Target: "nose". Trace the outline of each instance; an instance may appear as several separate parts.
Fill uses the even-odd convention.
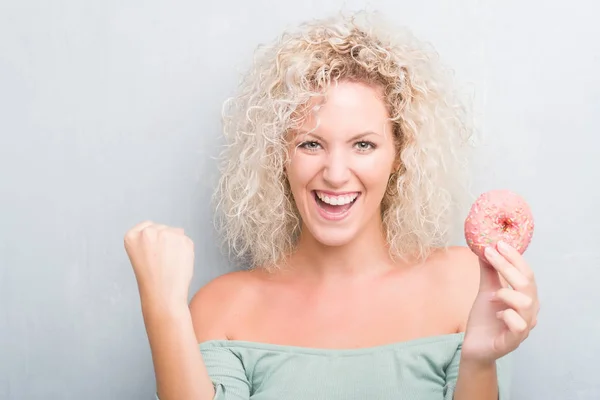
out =
[[[323,172],[323,178],[327,184],[333,188],[341,188],[350,180],[351,174],[348,162],[348,155],[341,151],[333,151],[328,153]]]

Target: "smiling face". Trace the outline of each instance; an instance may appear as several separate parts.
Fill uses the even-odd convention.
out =
[[[330,88],[326,94],[326,101],[304,121],[303,125],[290,140],[290,161],[285,169],[296,205],[302,218],[304,232],[309,233],[319,242],[327,246],[340,246],[352,242],[360,233],[373,232],[381,228],[381,203],[386,190],[390,175],[396,167],[396,149],[392,126],[380,89],[361,83],[342,81]]]

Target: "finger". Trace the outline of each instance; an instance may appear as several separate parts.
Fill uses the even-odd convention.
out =
[[[509,288],[502,288],[494,293],[493,300],[501,302],[509,308],[516,310],[522,316],[527,318],[524,319],[531,320],[533,317],[534,303],[534,299],[526,294]]]
[[[175,233],[177,235],[185,235],[184,229],[182,228],[175,227],[164,225],[159,225],[156,227],[156,231],[159,232],[167,231],[171,233]]]
[[[131,233],[138,233],[149,226],[153,225],[155,223],[152,221],[148,220],[137,224],[128,231]]]
[[[498,273],[495,268],[486,261],[480,258],[479,260],[480,270],[480,291],[490,292],[494,292],[503,287],[501,282],[500,277]]]
[[[516,336],[519,336],[526,332],[528,328],[527,322],[513,309],[505,309],[507,310],[498,311],[496,314],[498,318],[504,321],[507,327],[512,334]]]
[[[532,270],[529,266],[520,252],[506,242],[501,241],[497,243],[497,248],[498,252],[526,277],[531,280],[533,278],[534,274]]]
[[[491,247],[487,247],[485,250],[485,255],[489,262],[502,276],[508,283],[509,285],[517,290],[524,290],[528,286],[529,280],[515,267],[495,249]]]
[[[144,229],[154,224],[153,223],[152,221],[147,220],[137,224],[128,231],[126,233],[124,239],[124,243],[126,250],[128,247],[128,245],[130,241],[135,240]]]

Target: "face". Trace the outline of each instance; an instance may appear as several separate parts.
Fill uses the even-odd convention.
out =
[[[320,243],[330,246],[338,246],[350,243],[360,233],[380,229],[380,217],[381,204],[389,178],[396,165],[396,153],[392,125],[380,90],[362,83],[340,82],[328,90],[324,101],[304,122],[302,127],[290,136],[290,162],[285,169],[294,199],[303,221],[303,231],[310,234]]]

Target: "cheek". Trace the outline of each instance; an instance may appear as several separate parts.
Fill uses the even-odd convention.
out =
[[[361,180],[366,187],[367,191],[372,194],[376,193],[383,194],[387,187],[389,176],[388,170],[380,168],[377,170],[373,169],[368,172],[362,175]]]
[[[368,157],[361,162],[357,172],[359,171],[359,177],[365,186],[371,190],[382,191],[386,189],[390,174],[392,170],[393,159],[390,157],[383,160],[377,157]]]
[[[317,174],[319,169],[318,164],[317,157],[303,157],[300,155],[295,155],[286,167],[286,171],[288,179],[292,192],[295,197],[299,195],[307,189],[307,185],[312,181]]]

